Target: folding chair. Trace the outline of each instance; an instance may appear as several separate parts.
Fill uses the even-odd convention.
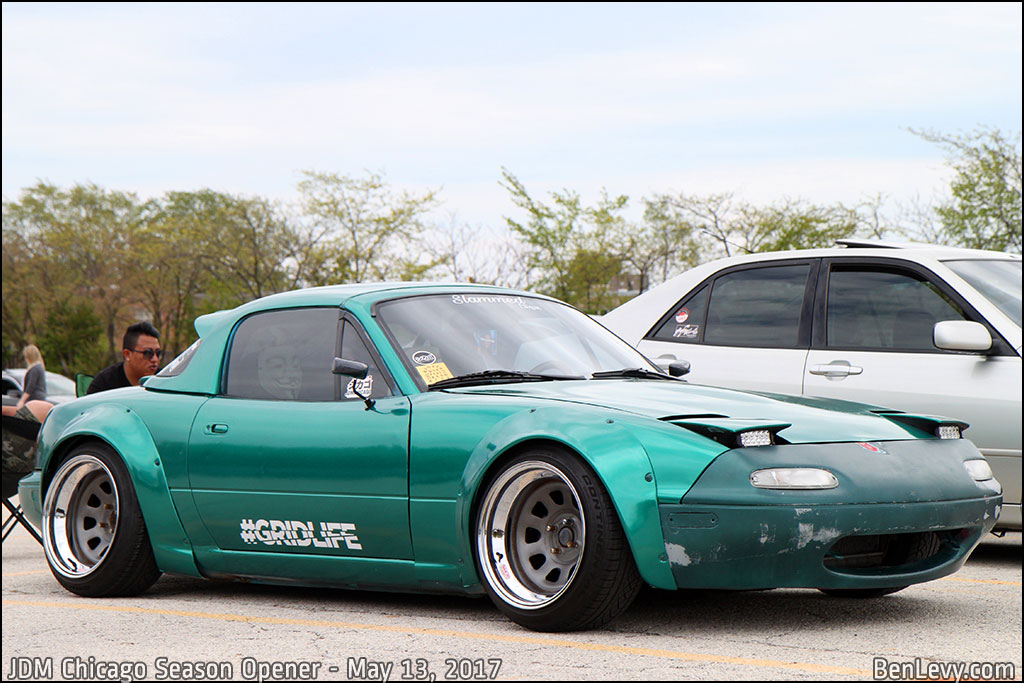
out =
[[[88,389],[93,379],[94,376],[82,373],[78,373],[75,377],[76,387],[76,397],[81,397],[86,395]]]
[[[12,437],[20,437],[19,446],[34,453],[34,449],[24,444],[34,444],[41,426],[39,423],[4,415],[2,424],[4,447],[4,455],[2,471],[2,484],[3,504],[10,516],[3,520],[1,542],[5,541],[16,525],[21,524],[41,545],[43,541],[39,533],[24,516],[20,505],[14,505],[9,499],[17,493],[19,480],[30,473],[34,465],[33,458],[28,457],[28,453],[23,453],[21,458],[8,457],[7,446]]]

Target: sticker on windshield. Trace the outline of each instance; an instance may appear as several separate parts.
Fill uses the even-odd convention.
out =
[[[412,360],[419,365],[428,365],[436,362],[436,356],[432,353],[428,351],[418,351],[412,354]]]
[[[681,308],[677,313],[675,317],[675,321],[680,325],[684,323],[688,320],[689,314],[688,310],[685,308]]]
[[[479,296],[463,295],[453,295],[451,300],[453,304],[461,305],[468,304],[498,304],[515,305],[522,309],[540,311],[540,307],[532,305],[520,296]]]
[[[350,381],[346,389],[345,398],[351,399],[360,398],[359,393],[364,397],[372,395],[372,391],[373,375],[368,375],[363,379],[354,379]]]
[[[445,363],[441,362],[415,367],[421,376],[428,385],[453,377],[453,375]]]

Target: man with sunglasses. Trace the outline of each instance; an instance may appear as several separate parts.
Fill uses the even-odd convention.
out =
[[[123,361],[110,366],[101,371],[95,376],[86,393],[91,394],[112,389],[138,385],[142,377],[155,374],[159,368],[163,352],[160,347],[158,330],[149,322],[143,321],[129,326],[123,339]]]

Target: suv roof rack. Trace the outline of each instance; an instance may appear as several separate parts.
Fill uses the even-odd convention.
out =
[[[899,242],[867,239],[851,238],[837,239],[835,244],[848,248],[872,248],[895,249],[934,248],[954,248],[949,246],[914,242]]]

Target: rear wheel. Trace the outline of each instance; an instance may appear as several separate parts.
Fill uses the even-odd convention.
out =
[[[521,626],[540,631],[570,631],[597,627],[613,619],[631,604],[642,583],[612,501],[592,470],[573,456],[557,449],[539,448],[512,459],[488,480],[476,517],[476,558],[488,593],[500,610]]]
[[[92,443],[75,448],[60,465],[47,490],[43,507],[43,533],[46,558],[53,575],[67,590],[88,597],[123,596],[142,593],[160,576],[128,470],[115,452],[106,444]]]

